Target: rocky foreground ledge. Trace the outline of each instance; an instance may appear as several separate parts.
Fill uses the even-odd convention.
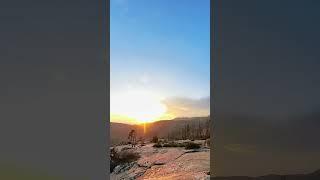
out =
[[[144,179],[148,180],[157,179],[169,180],[173,179],[178,180],[210,179],[209,171],[210,169],[210,148],[201,148],[197,150],[186,150],[180,147],[160,148],[154,148],[152,143],[143,146],[134,148],[129,150],[134,151],[139,153],[141,157],[137,161],[117,166],[111,174],[110,178],[114,180],[131,179],[136,179],[140,180]],[[128,146],[119,146],[115,148],[120,151],[124,148],[128,148]]]

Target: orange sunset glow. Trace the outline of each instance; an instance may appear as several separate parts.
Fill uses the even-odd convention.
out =
[[[131,124],[139,124],[151,122],[164,118],[173,117],[173,116],[167,113],[167,109],[166,105],[162,103],[162,97],[156,94],[149,92],[145,90],[140,90],[138,91],[133,91],[121,93],[117,93],[111,96],[111,119],[115,121],[119,120],[124,121]]]

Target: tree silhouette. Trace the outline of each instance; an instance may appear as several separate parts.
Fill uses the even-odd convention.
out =
[[[136,138],[136,134],[135,130],[131,130],[129,133],[128,138],[133,148],[134,146],[135,148]]]
[[[196,124],[192,123],[190,128],[191,134],[191,139],[194,140],[195,138],[196,128],[195,130],[195,125]]]
[[[190,127],[188,123],[186,126],[186,138],[187,140],[190,136]]]
[[[199,119],[198,121],[198,125],[197,134],[197,138],[201,138],[202,136],[202,129],[201,124]]]
[[[206,140],[208,138],[210,138],[210,120],[209,118],[206,122],[205,128],[206,126],[205,132],[205,136]]]

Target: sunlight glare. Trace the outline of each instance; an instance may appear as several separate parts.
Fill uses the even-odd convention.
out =
[[[163,115],[166,111],[166,107],[165,105],[161,103],[162,98],[159,96],[147,91],[129,91],[131,92],[120,93],[112,95],[110,100],[111,106],[111,113],[123,115],[128,117],[133,118],[140,124],[141,123],[152,122]]]

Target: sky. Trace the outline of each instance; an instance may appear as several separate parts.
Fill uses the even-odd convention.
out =
[[[118,110],[122,108],[131,109],[138,106],[139,99],[148,99],[145,94],[151,94],[158,97],[156,101],[161,101],[162,107],[161,118],[169,118],[184,116],[207,116],[209,113],[210,75],[210,41],[209,37],[210,31],[210,11],[209,0],[198,1],[194,0],[186,0],[181,7],[181,1],[177,0],[111,0],[110,25],[110,77],[111,113],[125,115],[126,111]],[[122,117],[117,118],[111,115],[111,121],[123,121]],[[136,108],[136,111],[149,111],[141,105],[141,109]],[[142,97],[137,97],[133,101],[132,96],[138,96],[143,93]],[[128,98],[124,99],[118,97],[124,97],[124,93]],[[137,92],[129,95],[128,92]],[[151,115],[149,119],[156,118]]]

